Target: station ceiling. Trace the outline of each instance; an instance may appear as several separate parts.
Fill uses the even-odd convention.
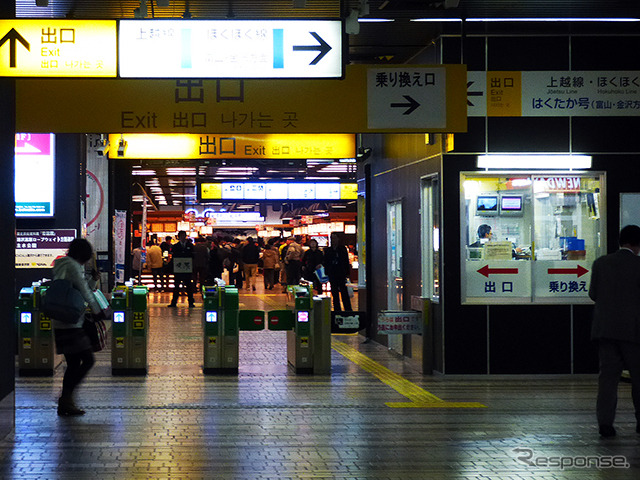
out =
[[[48,6],[38,6],[35,0],[16,0],[16,17],[22,18],[136,19],[136,10],[146,3],[146,18],[240,19],[273,18],[351,18],[347,31],[349,44],[347,63],[380,64],[396,64],[411,63],[432,45],[432,41],[444,33],[460,34],[462,28],[467,35],[480,27],[485,32],[494,27],[489,23],[479,24],[445,20],[491,18],[640,18],[640,1],[634,0],[370,0],[142,0],[41,0],[37,2]],[[352,164],[318,164],[302,160],[294,165],[281,165],[278,173],[267,173],[274,168],[238,162],[223,165],[214,163],[191,165],[189,174],[177,175],[170,164],[142,163],[135,167],[139,171],[155,171],[155,175],[144,174],[138,179],[158,179],[163,187],[162,202],[171,205],[184,205],[185,199],[193,198],[196,173],[220,177],[236,174],[247,177],[258,176],[289,177],[341,177],[352,180],[356,170]],[[388,22],[366,22],[367,19],[384,19]],[[411,21],[417,19],[432,19],[425,22]]]

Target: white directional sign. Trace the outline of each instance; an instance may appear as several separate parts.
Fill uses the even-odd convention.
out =
[[[425,128],[442,128],[446,123],[447,118],[446,99],[446,71],[445,67],[421,68],[408,65],[404,68],[370,68],[367,73],[368,117],[368,125],[369,129],[382,128],[416,128],[419,124]]]
[[[342,51],[342,22],[337,20],[123,20],[119,22],[119,75],[124,78],[337,78],[343,76]]]

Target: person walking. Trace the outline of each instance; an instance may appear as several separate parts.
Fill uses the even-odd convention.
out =
[[[205,284],[209,276],[209,270],[210,250],[206,238],[200,236],[196,238],[194,249],[194,281],[197,285],[197,289],[200,291]]]
[[[142,284],[141,276],[144,263],[144,259],[143,259],[145,252],[141,246],[141,240],[135,237],[134,242],[135,247],[132,251],[132,276],[136,281],[137,284]]]
[[[339,233],[333,232],[330,237],[331,245],[324,248],[324,259],[323,263],[327,277],[329,278],[333,307],[335,311],[342,311],[340,303],[340,297],[345,311],[351,311],[351,304],[350,299],[346,285],[346,280],[349,276],[350,272],[350,268],[348,252],[342,241]]]
[[[173,308],[177,307],[177,303],[181,286],[184,285],[188,299],[189,308],[195,307],[193,287],[193,266],[194,246],[190,239],[188,239],[185,231],[178,232],[178,242],[172,246],[171,254],[174,273],[174,287],[172,300],[168,307]]]
[[[262,253],[263,266],[264,284],[265,289],[272,290],[276,282],[276,267],[278,264],[279,255],[277,250],[271,244],[267,243]]]
[[[290,237],[287,241],[288,245],[284,259],[286,271],[287,285],[298,285],[301,277],[302,257],[303,251],[301,246],[295,237]]]
[[[312,283],[317,293],[322,293],[322,284],[319,280],[316,274],[317,269],[322,266],[324,257],[323,252],[318,247],[318,242],[314,239],[309,240],[309,249],[305,251],[302,257],[302,272],[303,278]]]
[[[222,279],[222,274],[224,269],[223,264],[223,260],[225,255],[223,252],[224,249],[220,247],[217,241],[213,240],[211,243],[211,248],[209,254],[209,280],[213,282],[216,279]]]
[[[640,433],[640,256],[640,227],[636,225],[627,225],[619,233],[619,251],[597,258],[592,266],[589,296],[595,303],[591,337],[598,344],[599,363],[598,389],[596,407],[596,415],[600,434],[603,438],[617,435],[613,425],[617,406],[617,390],[622,371],[626,367],[631,377],[631,393],[635,411],[636,425],[636,432]]]
[[[258,263],[260,258],[260,247],[257,245],[252,237],[247,237],[247,244],[242,247],[241,253],[246,289],[256,291],[256,279],[258,267]]]
[[[76,388],[85,377],[95,363],[91,342],[84,329],[85,314],[83,313],[75,323],[66,323],[53,318],[52,322],[57,353],[64,355],[66,366],[63,378],[61,395],[58,401],[57,414],[61,416],[76,416],[85,414],[85,411],[76,406],[73,396]],[[91,309],[94,319],[107,319],[108,314],[101,309],[88,283],[84,273],[84,265],[92,258],[93,252],[92,246],[86,239],[78,238],[70,243],[67,255],[55,260],[52,272],[54,279],[64,279],[69,281],[80,293]]]
[[[164,289],[164,275],[163,270],[164,264],[162,251],[159,245],[157,245],[155,240],[151,240],[147,248],[147,265],[151,270],[154,281],[154,289],[157,291]]]

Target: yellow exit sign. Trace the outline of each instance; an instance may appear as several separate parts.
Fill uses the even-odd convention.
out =
[[[356,154],[355,134],[247,134],[239,135],[217,134],[135,134],[113,134],[109,135],[110,149],[110,156],[116,157],[115,150],[122,139],[127,146],[122,155],[118,153],[117,158],[124,159],[225,159],[233,158],[246,159],[328,159],[354,158]]]
[[[0,20],[0,76],[7,77],[117,77],[117,29],[115,20],[74,20],[52,19],[31,19],[27,20]]]

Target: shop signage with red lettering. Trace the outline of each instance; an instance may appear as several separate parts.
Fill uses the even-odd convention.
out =
[[[552,193],[578,193],[581,189],[581,181],[580,177],[566,176],[559,176],[555,177],[534,177],[534,191],[542,191]]]

